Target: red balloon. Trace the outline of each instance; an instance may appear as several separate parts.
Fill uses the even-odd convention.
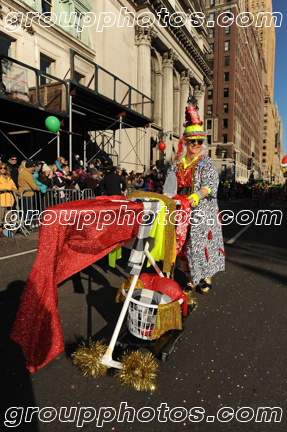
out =
[[[160,142],[159,145],[159,150],[163,152],[166,148],[166,144],[164,142]]]

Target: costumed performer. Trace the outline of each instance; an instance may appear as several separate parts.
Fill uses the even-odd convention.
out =
[[[175,159],[178,195],[183,195],[187,198],[192,209],[199,215],[198,211],[204,215],[203,219],[198,223],[189,224],[185,241],[180,251],[176,250],[183,269],[186,273],[188,284],[192,289],[198,286],[202,294],[207,293],[211,287],[211,277],[219,271],[225,271],[225,257],[220,216],[217,203],[217,195],[219,183],[219,177],[212,159],[208,155],[208,146],[205,134],[201,126],[202,122],[194,106],[188,106],[186,109],[186,117],[185,130],[183,136],[179,142],[177,155]]]
[[[254,203],[255,203],[257,207],[259,206],[259,202],[261,194],[261,187],[259,183],[259,178],[256,178],[255,181],[255,183],[252,188],[252,199]]]

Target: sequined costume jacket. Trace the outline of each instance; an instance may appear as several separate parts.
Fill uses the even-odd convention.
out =
[[[217,193],[219,182],[219,178],[214,164],[212,160],[209,156],[202,156],[194,168],[190,179],[191,193],[196,193],[204,186],[210,189],[211,193],[200,201],[198,205],[193,210],[191,219],[190,234],[187,247],[187,255],[189,268],[193,284],[197,285],[202,278],[211,277],[219,271],[225,271],[225,256],[222,232],[217,201]],[[178,186],[181,186],[179,177],[183,177],[180,169],[176,173],[178,180]],[[180,168],[180,162],[177,166]]]

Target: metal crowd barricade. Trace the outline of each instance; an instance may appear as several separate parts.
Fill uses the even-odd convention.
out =
[[[19,228],[24,235],[26,236],[30,234],[29,230],[39,226],[45,209],[52,206],[63,203],[68,202],[86,199],[94,199],[92,189],[86,189],[82,191],[73,189],[47,189],[45,193],[42,193],[38,191],[28,190],[22,191],[17,200],[17,205],[18,215],[22,216],[19,220]]]
[[[7,232],[8,237],[8,232],[12,234],[16,230],[19,225],[19,212],[17,212],[17,197],[15,192],[10,191],[1,189],[0,192],[0,204],[1,208],[0,217],[0,227],[1,231]]]
[[[81,199],[83,200],[88,199],[94,199],[95,197],[95,196],[92,189],[83,189],[85,190],[81,191],[82,197]]]

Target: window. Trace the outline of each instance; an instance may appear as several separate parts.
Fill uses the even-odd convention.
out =
[[[224,72],[224,82],[229,82],[229,72]]]
[[[227,150],[226,149],[222,149],[222,159],[226,159],[227,155]]]
[[[211,157],[211,150],[209,150],[209,157]]]
[[[42,0],[42,12],[44,13],[51,12],[52,8],[52,0]]]
[[[8,39],[4,37],[0,36],[0,54],[4,54],[6,56],[12,57],[12,42]]]
[[[265,152],[261,155],[264,157],[266,157],[266,153]]]
[[[227,143],[228,142],[227,139],[227,134],[223,134],[222,137],[222,143]]]
[[[212,105],[208,105],[207,107],[207,111],[208,113],[212,113]]]
[[[209,31],[209,38],[214,38],[214,28],[210,28]]]
[[[208,144],[211,144],[211,135],[207,135],[207,138]]]
[[[212,120],[207,120],[207,129],[212,129]]]
[[[221,168],[221,173],[222,175],[226,175],[226,166],[224,163]]]
[[[213,11],[211,14],[210,12],[209,20],[211,21],[215,21],[215,14]]]
[[[228,103],[224,104],[223,105],[223,111],[224,113],[228,113]]]
[[[230,33],[230,26],[226,26],[228,27],[225,27],[225,35],[229,35]]]
[[[230,41],[228,40],[229,41],[225,41],[224,47],[224,51],[229,51],[230,49]]]
[[[215,0],[210,0],[210,6],[214,6],[215,4]]]
[[[213,97],[213,90],[208,90],[208,99],[212,99]]]
[[[214,59],[212,58],[213,59],[209,59],[210,64],[212,69],[214,68]]]
[[[228,128],[228,119],[223,119],[223,126],[224,130],[226,128]]]
[[[226,67],[230,65],[230,57],[229,56],[225,56],[224,59],[224,66]]]
[[[212,42],[210,45],[210,53],[214,53],[214,45]]]
[[[80,39],[81,40],[82,33],[83,29],[82,26],[82,13],[77,10],[75,10],[76,15],[75,24],[75,34],[76,38]]]
[[[46,57],[44,55],[40,54],[40,70],[44,73],[52,74],[52,61]],[[41,75],[40,81],[40,85],[47,84],[51,81],[48,77],[47,79],[46,77]]]
[[[224,97],[229,97],[229,88],[224,88]]]

